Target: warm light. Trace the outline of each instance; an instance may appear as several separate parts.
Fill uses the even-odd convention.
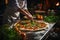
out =
[[[8,4],[8,0],[5,0],[5,4],[7,5]]]
[[[59,6],[59,2],[55,4],[57,5],[55,6]]]

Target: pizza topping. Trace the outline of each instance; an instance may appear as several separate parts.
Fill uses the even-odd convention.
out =
[[[42,28],[46,27],[47,24],[44,22],[39,22],[31,21],[27,23],[18,23],[17,26],[19,26],[21,30],[38,30]]]

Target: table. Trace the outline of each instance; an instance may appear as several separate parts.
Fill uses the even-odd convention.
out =
[[[31,32],[25,32],[26,34],[26,40],[42,40],[45,36],[53,27],[55,23],[49,23],[49,28],[43,31],[39,31]]]
[[[55,24],[56,23],[49,23],[49,27],[46,29],[42,31],[41,30],[37,31],[31,31],[33,32],[27,31],[20,31],[25,33],[25,38],[24,36],[25,39],[23,40],[41,40],[47,35],[45,34],[49,34],[47,33],[52,29]]]
[[[46,36],[46,33],[47,35],[49,31],[50,33],[50,31],[53,27],[55,24],[56,23],[49,23],[49,29],[46,30],[44,34],[40,39],[41,40]]]

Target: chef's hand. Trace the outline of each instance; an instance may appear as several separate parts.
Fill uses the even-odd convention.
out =
[[[33,20],[33,16],[30,14],[28,14],[27,17],[28,19]]]

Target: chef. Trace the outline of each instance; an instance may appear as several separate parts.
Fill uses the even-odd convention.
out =
[[[3,21],[4,19],[3,23],[12,23],[17,21],[15,20],[20,20],[20,13],[21,13],[26,16],[31,20],[33,20],[33,18],[29,11],[28,12],[27,5],[27,0],[9,0],[8,6],[7,7],[3,16]]]

